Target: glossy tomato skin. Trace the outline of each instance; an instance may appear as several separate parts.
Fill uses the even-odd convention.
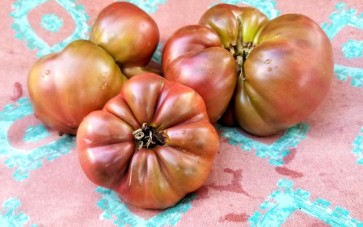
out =
[[[172,206],[187,194],[201,187],[207,178],[213,163],[214,158],[219,148],[219,139],[215,128],[210,124],[203,99],[192,89],[154,74],[148,73],[131,78],[123,87],[120,94],[107,102],[102,110],[92,112],[83,120],[77,134],[77,148],[81,165],[87,177],[96,184],[115,190],[124,202],[141,208],[162,209]],[[158,144],[153,147],[137,143],[135,133],[146,124],[165,137],[162,144]],[[153,137],[157,136],[156,132]]]
[[[271,21],[262,28],[260,34],[256,37],[258,45],[253,49],[245,63],[245,78],[238,80],[237,92],[234,102],[236,119],[245,130],[258,135],[268,135],[276,133],[292,126],[306,119],[320,104],[328,92],[333,76],[333,59],[332,48],[329,39],[317,24],[305,15],[282,15]]]
[[[75,135],[78,127],[83,118],[89,113],[98,109],[102,109],[103,105],[111,98],[118,94],[122,85],[127,79],[121,72],[111,56],[104,50],[90,41],[84,40],[78,40],[69,44],[65,49],[58,53],[51,54],[39,59],[32,67],[28,76],[28,87],[29,95],[33,105],[35,114],[47,127],[65,133]]]
[[[221,117],[228,105],[233,93],[237,78],[235,72],[236,65],[233,57],[228,51],[221,47],[222,45],[217,34],[210,29],[199,25],[190,25],[177,30],[167,41],[163,50],[162,62],[164,77],[195,89],[203,98],[206,104],[208,114],[211,122],[214,123]]]
[[[240,7],[235,5],[227,4],[219,4],[209,9],[202,15],[200,19],[199,24],[210,28],[218,34],[223,45],[223,47],[227,49],[237,45],[239,41],[243,40],[244,44],[245,43],[253,42],[261,27],[268,22],[268,18],[262,13],[258,10],[254,8],[248,7]]]
[[[90,40],[99,45],[110,53],[121,67],[122,68],[146,66],[149,63],[154,52],[157,47],[159,40],[159,31],[156,23],[151,16],[135,5],[128,2],[114,2],[102,9],[92,27],[90,34]]]
[[[281,16],[269,21],[267,17],[256,9],[248,7],[242,7],[226,4],[219,4],[207,10],[202,16],[199,23],[201,27],[209,28],[212,32],[203,35],[202,37],[213,37],[213,43],[217,42],[212,34],[217,34],[220,44],[220,49],[228,50],[230,54],[235,60],[234,76],[237,80],[233,96],[221,119],[230,125],[237,124],[243,129],[252,134],[260,136],[266,136],[278,133],[306,119],[320,104],[328,92],[333,76],[333,55],[330,41],[322,29],[312,20],[304,15],[296,14],[289,14]],[[194,46],[179,40],[189,40],[185,36],[171,41],[176,46],[167,52],[165,56],[165,63],[169,62],[169,53],[192,49]],[[213,66],[210,70],[219,74],[219,64],[212,60],[211,62]],[[199,87],[195,85],[194,89],[199,92]],[[210,42],[209,38],[205,42]]]

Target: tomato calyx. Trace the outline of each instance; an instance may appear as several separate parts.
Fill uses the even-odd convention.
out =
[[[243,79],[245,79],[244,72],[244,64],[248,57],[248,56],[252,50],[256,45],[251,42],[246,43],[240,42],[240,38],[238,42],[238,43],[242,43],[240,45],[234,46],[231,47],[230,50],[231,53],[235,53],[233,55],[236,61],[236,67],[237,75]],[[232,47],[235,50],[231,51]],[[237,52],[236,50],[237,48]]]
[[[139,150],[143,148],[150,149],[148,148],[153,148],[157,146],[162,145],[161,146],[166,144],[166,137],[164,132],[155,127],[151,126],[146,123],[143,123],[141,128],[137,129],[138,130],[133,131],[134,138],[136,143],[136,145]]]
[[[243,30],[242,23],[240,18],[236,18],[239,26],[237,37],[237,43],[235,44],[231,44],[229,48],[226,48],[233,56],[237,64],[236,65],[236,70],[238,75],[243,79],[245,79],[244,74],[244,64],[248,57],[250,53],[256,45],[255,43],[249,41],[247,42],[243,40],[243,36],[242,34]]]

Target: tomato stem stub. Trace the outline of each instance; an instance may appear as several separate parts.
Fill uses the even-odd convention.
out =
[[[143,123],[141,128],[137,129],[138,130],[133,131],[134,138],[138,149],[147,148],[145,149],[153,148],[159,145],[165,145],[166,143],[166,138],[163,131],[161,131],[157,128],[151,126],[146,123]]]
[[[228,48],[226,48],[234,57],[236,61],[238,75],[244,79],[244,64],[248,57],[248,56],[253,49],[256,45],[255,43],[249,41],[245,41],[243,35],[242,36],[243,30],[243,26],[240,18],[237,18],[238,28],[237,43],[233,44]]]

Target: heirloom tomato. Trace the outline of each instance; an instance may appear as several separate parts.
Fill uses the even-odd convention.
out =
[[[147,66],[151,59],[153,54],[157,47],[159,40],[159,31],[156,23],[153,18],[137,6],[128,2],[114,2],[102,9],[98,15],[91,29],[90,36],[90,40],[103,48],[111,54],[119,65],[122,71],[126,76],[130,77],[141,72],[149,70]]]
[[[165,45],[162,62],[165,77],[174,80],[178,81],[195,89],[205,100],[209,114],[213,120],[222,114],[217,110],[225,110],[222,120],[231,124],[236,123],[243,129],[250,133],[261,136],[271,135],[286,129],[303,120],[315,110],[327,94],[333,75],[333,57],[331,43],[322,29],[312,19],[300,14],[286,14],[270,20],[262,13],[256,9],[227,4],[219,4],[205,11],[197,25],[191,25],[180,28],[170,38]],[[233,83],[231,77],[236,78],[237,82],[235,88],[231,88]],[[234,93],[229,104],[227,99]],[[224,97],[226,101],[219,101]],[[226,82],[231,85],[225,86]]]
[[[124,202],[141,208],[162,209],[172,206],[187,194],[201,187],[209,174],[215,156],[219,148],[219,138],[215,128],[209,121],[204,101],[197,92],[190,88],[151,73],[145,73],[132,78],[125,83],[119,95],[108,101],[102,110],[92,112],[82,121],[77,134],[77,148],[81,165],[87,177],[95,184],[115,190]]]
[[[119,68],[112,58],[105,50],[93,43],[87,40],[78,40],[72,42],[60,52],[50,54],[39,59],[32,67],[28,76],[28,90],[34,109],[35,115],[49,128],[68,134],[76,134],[77,129],[84,116],[94,110],[101,109],[108,100],[118,94],[122,85],[127,79],[121,72]]]

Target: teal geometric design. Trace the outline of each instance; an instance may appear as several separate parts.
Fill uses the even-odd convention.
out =
[[[338,79],[342,81],[347,81],[350,77],[351,79],[351,85],[357,88],[359,88],[363,87],[363,68],[352,67],[335,64],[334,66],[334,70]]]
[[[162,43],[159,43],[156,50],[155,51],[152,57],[152,59],[153,61],[158,63],[161,64],[162,53],[163,45]]]
[[[158,9],[159,5],[165,4],[168,0],[155,0],[151,1],[139,0],[126,0],[126,1],[134,4],[138,6],[138,7],[142,9],[149,14],[151,14],[155,13]]]
[[[363,13],[357,15],[357,9],[347,9],[347,4],[342,2],[337,4],[336,5],[336,10],[330,16],[330,23],[323,23],[321,27],[326,33],[331,40],[346,26],[350,26],[359,29],[363,30]],[[345,81],[350,77],[352,86],[359,88],[363,86],[363,68],[359,68],[351,67],[335,64],[334,70],[336,74],[338,79]],[[362,41],[348,41],[347,43],[343,44],[342,49],[343,53],[348,59],[362,56]],[[357,49],[351,52],[346,50],[348,45],[348,50],[351,46],[355,47],[359,47]],[[360,50],[360,54],[356,52]]]
[[[127,207],[120,199],[116,192],[102,187],[97,187],[96,191],[102,195],[102,197],[97,204],[103,211],[101,215],[101,219],[113,220],[114,219],[113,223],[118,226],[130,226],[137,227],[146,226],[155,227],[174,226],[180,221],[182,217],[188,210],[192,208],[191,202],[195,199],[196,195],[192,194],[185,197],[179,203],[174,206],[162,211],[156,215],[148,219],[145,219],[132,213]]]
[[[359,134],[358,135],[353,142],[353,153],[358,157],[358,161],[356,162],[360,165],[363,165],[363,127],[362,127]]]
[[[18,208],[21,206],[21,202],[18,199],[14,198],[10,198],[3,203],[2,206],[5,211],[6,212],[1,212],[1,209],[0,212],[0,226],[7,227],[18,227],[25,226],[28,221],[29,221],[29,217],[23,212],[18,212]],[[38,225],[32,224],[31,227],[35,227]]]
[[[359,29],[363,29],[363,14],[357,15],[357,10],[355,9],[347,9],[347,7],[346,3],[342,2],[338,3],[337,3],[335,7],[336,11],[335,11],[330,15],[329,20],[330,18],[330,23],[323,23],[321,27],[326,33],[329,38],[332,39],[346,26],[349,26],[354,27]]]
[[[14,168],[13,179],[20,181],[27,179],[29,176],[30,171],[40,168],[42,165],[44,160],[52,161],[70,152],[75,146],[75,137],[67,135],[64,135],[58,139],[42,146],[28,150],[24,150],[15,148],[9,143],[8,132],[13,123],[23,118],[34,114],[32,106],[29,99],[23,97],[14,104],[5,105],[2,111],[0,111],[0,158],[5,158],[4,164],[10,168]],[[39,141],[49,135],[50,135],[47,129],[41,125],[27,127],[24,137],[23,135],[23,142],[34,142]]]
[[[294,190],[292,181],[285,179],[283,179],[278,182],[278,189],[273,192],[264,203],[260,204],[260,210],[255,212],[249,219],[249,222],[252,227],[276,226],[280,226],[287,221],[287,220],[294,212],[298,211],[320,220],[331,226],[336,227],[348,226],[357,227],[363,227],[363,222],[360,221],[349,216],[349,211],[342,207],[337,206],[334,208],[331,207],[331,203],[319,197],[316,201],[309,201],[310,194],[309,192],[301,189]]]
[[[296,147],[305,138],[309,128],[308,124],[302,123],[289,128],[278,140],[271,144],[265,144],[252,139],[242,135],[240,131],[236,128],[224,127],[219,127],[221,136],[227,138],[229,143],[232,145],[236,145],[240,144],[242,149],[247,152],[254,150],[256,151],[256,155],[261,158],[269,158],[269,164],[276,166],[280,166],[284,164],[284,160],[283,159],[291,153],[291,149]]]
[[[71,42],[78,39],[86,39],[90,28],[87,22],[89,18],[84,8],[81,4],[77,4],[75,0],[54,0],[69,13],[73,20],[75,25],[75,28],[72,34],[64,40],[58,43],[51,46],[39,37],[36,33],[32,28],[28,20],[28,15],[32,10],[41,5],[47,2],[47,0],[19,0],[12,4],[14,9],[10,16],[14,18],[14,22],[12,28],[17,32],[15,37],[26,42],[27,47],[33,50],[38,50],[37,55],[39,58],[50,53],[58,52]],[[45,25],[49,31],[49,28],[55,31],[61,26],[58,21],[54,28],[50,28],[49,25]]]
[[[41,24],[43,28],[47,30],[55,33],[59,31],[63,25],[63,19],[58,16],[54,14],[46,14],[42,16],[42,19]]]
[[[213,5],[221,3],[233,4],[236,5],[240,3],[242,3],[248,5],[249,5],[258,9],[262,12],[270,19],[276,18],[276,17],[280,15],[280,11],[276,9],[276,0],[217,0]]]
[[[345,43],[342,45],[342,50],[344,55],[347,59],[358,58],[362,57],[363,55],[363,41],[353,40],[350,39]]]
[[[44,126],[39,124],[39,125],[32,126],[28,126],[24,135],[22,139],[25,142],[34,142],[39,141],[43,139],[44,139],[50,135],[49,131],[44,128]]]

